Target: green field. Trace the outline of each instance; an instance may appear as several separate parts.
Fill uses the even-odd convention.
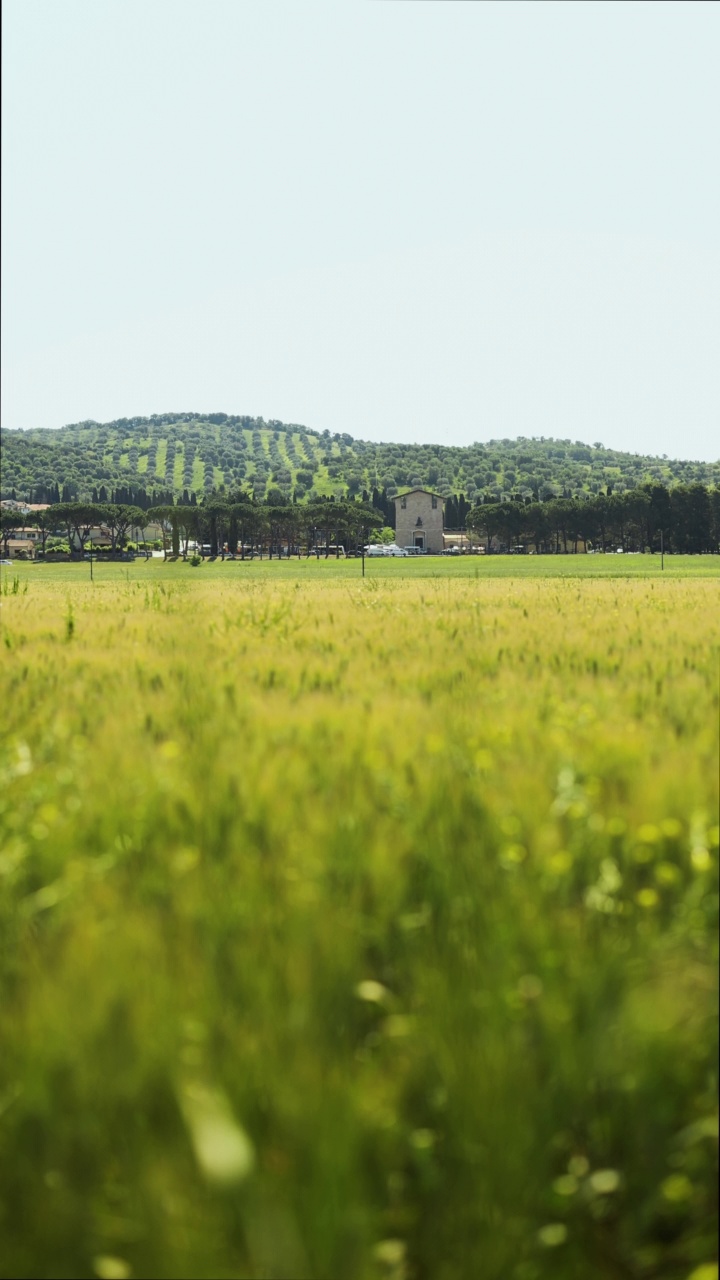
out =
[[[660,555],[516,555],[492,554],[451,557],[365,558],[365,575],[367,579],[412,581],[419,579],[450,581],[457,579],[490,580],[498,578],[525,580],[606,578],[623,579],[710,578],[720,583],[720,555],[665,555],[662,569]],[[270,583],[281,580],[324,582],[345,579],[355,580],[362,577],[361,559],[308,558],[303,554],[300,559],[206,560],[196,567],[181,559],[139,558],[129,563],[94,560],[92,570],[95,587],[122,582],[188,583],[201,573],[203,580],[243,583],[246,579]],[[15,578],[23,585],[36,579],[52,588],[59,584],[84,583],[90,580],[90,562],[62,562],[50,564],[18,561],[1,569],[10,592]]]
[[[719,557],[624,556],[500,557],[366,562],[319,562],[93,565],[24,565],[2,568],[2,737],[0,805],[0,1274],[38,1277],[290,1277],[395,1280],[714,1280],[716,1261]]]

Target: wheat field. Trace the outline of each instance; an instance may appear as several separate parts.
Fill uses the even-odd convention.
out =
[[[91,584],[87,565],[5,568],[2,583],[0,1226],[2,1275],[48,1277],[304,1277],[320,1280],[577,1280],[713,1280],[715,1268],[719,573],[711,558],[659,567],[655,558],[570,558],[584,564],[369,564],[363,581],[358,563],[97,566]]]

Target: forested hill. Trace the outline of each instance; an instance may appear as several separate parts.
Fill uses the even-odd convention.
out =
[[[651,481],[669,486],[698,482],[714,486],[720,484],[720,463],[687,462],[614,451],[599,444],[544,438],[503,439],[465,446],[378,444],[354,439],[346,433],[317,432],[302,426],[235,415],[186,413],[117,420],[103,425],[92,421],[69,425],[59,429],[2,430],[2,495],[36,502],[85,499],[128,501],[137,493],[198,497],[214,490],[243,490],[262,500],[274,488],[287,497],[340,497],[385,490],[388,497],[404,486],[424,484],[447,496],[462,493],[471,503],[512,497],[545,498],[581,493],[621,492]]]

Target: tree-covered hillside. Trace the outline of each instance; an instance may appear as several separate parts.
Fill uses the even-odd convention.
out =
[[[2,431],[2,496],[39,501],[89,499],[127,501],[137,489],[164,495],[202,494],[221,489],[243,490],[261,500],[273,488],[287,497],[342,497],[385,490],[388,496],[407,485],[424,484],[446,495],[463,493],[471,503],[484,500],[499,501],[514,495],[538,499],[581,493],[622,492],[647,482],[720,484],[720,463],[687,462],[620,452],[576,441],[541,438],[502,439],[460,447],[375,443],[354,439],[346,433],[317,432],[303,426],[221,413],[168,413],[101,424],[91,421],[69,425],[57,430]]]

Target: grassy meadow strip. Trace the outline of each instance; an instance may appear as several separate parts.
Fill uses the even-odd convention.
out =
[[[663,570],[660,555],[611,554],[528,556],[493,555],[487,556],[392,558],[365,558],[365,574],[380,581],[425,579],[450,580],[469,578],[485,581],[500,578],[527,579],[584,578],[710,578],[720,581],[720,557],[713,555],[665,555]],[[187,582],[200,573],[206,579],[241,582],[247,580],[277,581],[287,579],[302,582],[361,578],[362,566],[360,559],[314,558],[232,561],[206,560],[196,567],[179,559],[165,559],[158,553],[147,560],[139,558],[129,563],[93,560],[93,582],[95,586],[132,581],[157,581]],[[2,568],[3,592],[11,594],[36,578],[51,588],[61,583],[90,582],[90,562],[66,562],[50,563],[17,561]]]
[[[714,1272],[717,1149],[718,560],[619,556],[367,562],[333,562],[94,565],[26,566],[2,570],[0,825],[0,1223],[3,1275],[295,1277],[403,1280],[711,1279]]]

